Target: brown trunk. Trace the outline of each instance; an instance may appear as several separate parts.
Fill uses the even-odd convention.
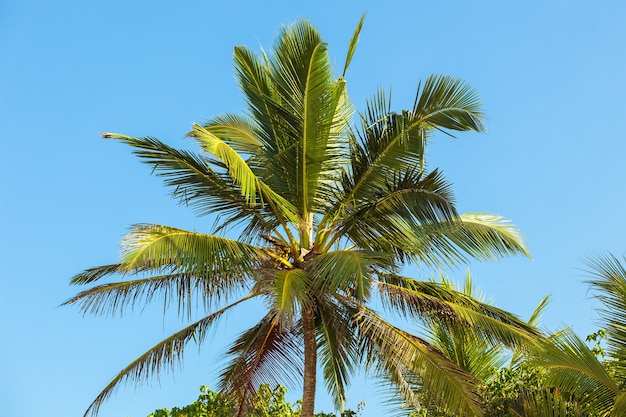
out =
[[[301,417],[313,417],[314,413],[316,386],[317,347],[316,344],[314,308],[304,308],[302,312],[302,320],[304,343],[304,375],[302,407]]]

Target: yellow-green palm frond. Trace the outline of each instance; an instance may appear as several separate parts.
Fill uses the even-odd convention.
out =
[[[236,114],[232,114],[228,113],[223,115],[212,118],[202,125],[205,130],[231,146],[235,151],[245,155],[255,155],[259,153],[259,148],[261,145],[256,127],[252,124],[250,119],[241,116]]]
[[[153,270],[167,269],[210,277],[214,273],[237,277],[241,280],[257,266],[264,257],[264,253],[257,247],[234,240],[222,237],[184,230],[167,226],[148,224],[138,224],[133,226],[122,242],[122,262],[125,272],[143,271],[149,268]]]
[[[478,213],[469,213],[460,215],[451,221],[428,224],[424,223],[403,232],[407,237],[406,247],[402,253],[411,261],[436,267],[453,266],[466,262],[471,258],[482,260],[495,260],[506,256],[519,255],[530,257],[523,238],[518,230],[509,220],[497,215]]]

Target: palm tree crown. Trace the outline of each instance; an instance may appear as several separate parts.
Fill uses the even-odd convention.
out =
[[[478,95],[464,82],[447,76],[431,75],[418,89],[413,109],[393,113],[386,93],[378,92],[353,122],[355,112],[347,96],[345,76],[361,31],[362,18],[351,41],[341,77],[334,76],[326,45],[308,20],[301,20],[281,31],[271,54],[257,55],[241,45],[234,49],[235,72],[249,111],[245,115],[227,114],[215,117],[202,125],[194,124],[189,136],[199,144],[201,154],[175,149],[156,139],[108,133],[102,135],[128,144],[142,161],[149,164],[182,203],[195,209],[199,215],[219,214],[220,224],[208,234],[149,224],[136,224],[124,239],[121,259],[118,263],[89,269],[72,278],[72,284],[91,284],[108,275],[123,276],[123,281],[96,285],[67,301],[90,313],[119,312],[124,306],[153,299],[157,292],[186,310],[199,299],[209,314],[157,344],[115,376],[87,411],[95,414],[101,404],[121,382],[145,378],[178,361],[189,341],[202,343],[208,330],[227,312],[254,297],[265,301],[266,315],[234,341],[228,352],[231,359],[221,374],[221,387],[239,396],[243,411],[246,399],[261,383],[290,381],[301,375],[304,382],[302,416],[309,417],[313,414],[317,367],[338,407],[342,406],[352,370],[361,364],[389,380],[409,403],[416,405],[415,386],[420,383],[466,415],[481,414],[470,376],[422,339],[392,325],[370,306],[375,298],[385,307],[407,317],[459,326],[471,325],[485,337],[518,346],[535,330],[513,316],[446,287],[399,275],[402,267],[411,262],[436,267],[458,264],[467,258],[492,259],[513,254],[527,254],[519,234],[511,224],[497,215],[456,213],[451,188],[438,170],[426,170],[424,152],[428,138],[436,131],[483,131]],[[241,231],[237,241],[226,237],[227,229]]]

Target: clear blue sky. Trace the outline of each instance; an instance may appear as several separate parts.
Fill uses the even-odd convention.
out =
[[[595,330],[593,305],[583,281],[584,257],[609,251],[621,257],[626,249],[625,145],[626,95],[626,7],[622,1],[490,1],[318,1],[312,2],[248,1],[56,1],[6,0],[0,3],[0,233],[0,400],[3,416],[79,416],[115,372],[182,324],[176,319],[163,319],[158,305],[122,318],[82,317],[75,308],[56,307],[80,289],[67,286],[70,277],[86,268],[117,261],[119,240],[132,223],[151,222],[204,231],[212,227],[213,218],[196,218],[169,198],[163,185],[120,144],[98,138],[101,131],[155,136],[175,146],[192,146],[182,138],[193,123],[223,112],[244,110],[232,70],[231,52],[236,44],[269,49],[281,25],[306,16],[321,30],[338,65],[343,62],[347,43],[362,12],[368,12],[359,47],[347,77],[350,95],[358,108],[378,87],[392,88],[396,111],[411,106],[418,80],[432,73],[450,74],[466,80],[480,93],[488,118],[486,135],[437,136],[428,153],[430,167],[439,166],[454,184],[459,210],[494,212],[508,217],[522,229],[533,257],[470,265],[479,288],[497,305],[526,318],[545,294],[554,296],[542,323],[551,330],[570,325],[582,336]],[[199,355],[192,347],[182,371],[163,374],[160,382],[119,390],[102,408],[101,417],[143,417],[158,407],[184,405],[196,397],[199,384],[214,384],[221,347],[255,311],[231,317]],[[381,415],[378,402],[384,398],[372,382],[357,376],[348,406],[367,400],[364,417]],[[448,271],[449,276],[460,281],[465,270]],[[321,396],[318,408],[330,410],[328,399]]]

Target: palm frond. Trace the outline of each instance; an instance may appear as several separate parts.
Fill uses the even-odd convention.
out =
[[[254,155],[258,153],[260,144],[255,127],[250,120],[241,116],[234,114],[223,114],[225,115],[214,117],[203,124],[203,128],[229,145],[237,152],[250,155]]]
[[[344,250],[324,253],[311,260],[312,273],[315,277],[312,288],[318,294],[332,294],[338,291],[353,297],[360,302],[366,301],[370,297],[372,269],[373,265],[385,264],[389,262],[388,257],[380,253],[362,250]]]
[[[95,417],[104,401],[124,382],[138,382],[155,376],[158,377],[162,368],[169,368],[172,372],[181,362],[185,347],[191,340],[200,345],[204,341],[211,327],[224,313],[252,296],[248,296],[237,301],[222,309],[211,314],[175,333],[158,343],[132,362],[114,377],[94,400],[85,412],[84,417],[91,416]]]
[[[570,330],[566,329],[548,338],[539,345],[537,351],[531,351],[531,357],[528,362],[532,365],[544,367],[550,370],[546,381],[546,385],[557,387],[564,392],[574,394],[580,404],[588,404],[601,415],[608,415],[620,390],[595,355],[584,342]]]
[[[466,328],[469,326],[475,332],[493,344],[502,343],[510,347],[526,347],[534,345],[539,334],[538,330],[531,326],[512,314],[437,283],[420,281],[391,274],[379,274],[380,279],[379,284],[382,300],[387,307],[401,313],[406,317],[418,318],[426,323],[440,323],[446,326]]]
[[[104,315],[123,315],[127,309],[134,310],[139,306],[143,307],[156,299],[162,301],[164,313],[172,303],[176,303],[178,315],[191,317],[194,306],[201,306],[208,310],[215,301],[226,302],[237,287],[242,287],[242,283],[239,279],[235,280],[214,274],[209,277],[199,277],[185,273],[177,273],[103,284],[88,289],[79,293],[61,305],[78,305],[83,314]]]
[[[307,303],[306,293],[310,285],[311,279],[305,270],[298,269],[291,269],[287,270],[281,270],[276,272],[276,277],[273,281],[273,293],[271,299],[272,306],[280,316],[281,322],[292,327],[294,318],[300,310],[303,304]]]
[[[253,270],[260,260],[264,258],[263,252],[257,247],[222,237],[193,232],[161,225],[143,224],[133,225],[131,230],[124,238],[122,242],[122,261],[125,271],[129,272],[137,270],[142,271],[148,268],[158,270],[163,268],[183,272],[210,279],[211,273],[230,277],[235,281],[242,281],[249,272]]]
[[[218,212],[224,215],[234,212],[238,214],[243,214],[247,217],[260,215],[259,210],[252,210],[242,196],[240,190],[234,186],[228,177],[221,173],[216,172],[206,158],[184,150],[175,149],[154,138],[137,138],[111,133],[102,133],[103,137],[121,140],[134,148],[133,152],[145,163],[152,166],[157,175],[163,177],[166,185],[173,188],[172,195],[183,204],[192,206],[200,216]]]
[[[270,383],[293,385],[303,373],[302,364],[302,344],[301,339],[294,330],[284,326],[277,311],[270,310],[256,325],[240,334],[226,354],[232,358],[221,374],[220,388],[228,392],[243,392],[247,395],[253,392],[263,383]]]
[[[372,361],[371,365],[377,369],[381,377],[388,379],[400,390],[404,397],[408,400],[413,396],[412,384],[408,383],[407,376],[415,375],[420,378],[420,382],[425,392],[429,394],[429,401],[440,405],[463,415],[482,416],[482,411],[479,398],[475,391],[476,381],[474,377],[450,361],[439,351],[427,342],[390,324],[369,310],[362,308],[360,314],[356,320],[363,344],[362,348],[365,357]],[[412,406],[420,406],[414,402]]]
[[[428,125],[440,129],[447,129],[461,131],[473,130],[479,132],[484,130],[482,123],[483,116],[478,95],[468,84],[461,80],[448,76],[432,75],[426,79],[423,89],[418,87],[411,125]]]
[[[123,268],[121,264],[118,263],[116,264],[105,265],[88,269],[74,276],[70,280],[70,285],[79,285],[88,284],[96,281],[101,279],[106,276],[119,273],[123,271]]]
[[[606,352],[611,364],[611,369],[615,374],[616,379],[620,381],[626,381],[626,328],[624,324],[626,320],[626,268],[623,262],[613,255],[606,255],[589,259],[587,263],[591,279],[587,281],[591,286],[595,298],[602,302],[602,307],[598,309],[602,322],[602,326],[606,331]]]
[[[443,353],[450,360],[483,381],[492,375],[493,369],[502,367],[506,361],[501,344],[491,343],[471,328],[447,326],[442,323],[429,322],[425,331],[429,341]],[[482,302],[477,296],[473,287],[471,274],[468,270],[462,293],[466,296]],[[449,289],[454,290],[452,283],[442,276],[441,285]]]
[[[361,30],[363,26],[366,16],[367,15],[363,14],[360,19],[349,43],[348,49],[343,71],[342,73],[342,77],[345,77],[349,66],[355,53],[359,38]]]
[[[345,208],[345,214],[340,224],[341,234],[347,236],[360,247],[375,250],[380,250],[376,245],[393,245],[403,252],[415,245],[415,235],[410,231],[425,225],[437,225],[454,219],[457,215],[449,185],[437,170],[425,175],[411,169],[402,173],[388,174],[386,184],[380,188],[367,199],[362,201],[353,208],[349,206]],[[327,246],[334,242],[330,241]]]
[[[439,267],[446,266],[454,266],[460,263],[467,262],[468,256],[481,260],[493,260],[512,255],[522,255],[530,257],[523,238],[515,226],[501,216],[481,213],[465,213],[450,221],[429,224],[425,223],[404,232],[409,238],[406,246],[403,250],[403,254],[411,261]]]
[[[349,305],[339,302],[333,297],[326,297],[319,300],[317,311],[318,359],[321,367],[326,388],[334,400],[336,409],[342,410],[346,400],[346,390],[349,384],[351,375],[360,359],[357,342],[354,331],[355,325],[353,321],[353,317],[356,311]]]

